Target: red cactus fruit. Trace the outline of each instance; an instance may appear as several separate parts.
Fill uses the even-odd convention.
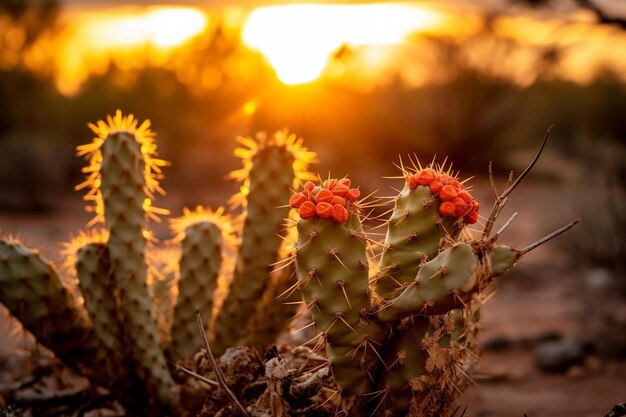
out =
[[[456,206],[451,202],[447,201],[442,203],[439,207],[439,214],[444,217],[454,217],[456,213]]]
[[[332,215],[332,219],[335,223],[340,224],[345,224],[348,220],[349,218],[349,214],[346,208],[340,205],[334,205],[333,208]]]
[[[333,190],[337,183],[337,179],[328,179],[323,182],[323,187],[330,190]]]
[[[334,195],[331,204],[333,205],[338,204],[344,206],[346,205],[346,202],[344,198],[340,196],[336,195]]]
[[[349,189],[348,193],[347,193],[346,197],[350,202],[354,202],[360,197],[360,193],[361,194],[359,189],[353,188],[354,189]]]
[[[447,202],[451,201],[455,198],[457,197],[457,190],[451,185],[444,185],[442,189],[439,194],[439,197],[442,201]]]
[[[331,203],[333,199],[333,193],[331,190],[325,189],[321,189],[314,197],[315,202],[319,203],[323,202],[327,203]]]
[[[325,219],[329,219],[333,214],[333,210],[334,206],[327,202],[319,202],[316,207],[316,213],[320,218]]]
[[[440,192],[443,187],[443,185],[440,181],[436,180],[433,180],[429,185],[430,191],[434,194],[436,194]]]
[[[314,182],[308,181],[304,184],[304,189],[308,192],[310,193],[312,191],[315,186]]]
[[[439,214],[443,217],[451,217],[462,218],[466,223],[471,224],[478,221],[478,211],[480,206],[462,184],[454,177],[446,173],[443,173],[433,168],[429,167],[420,170],[413,175],[407,178],[407,183],[410,189],[415,189],[420,185],[429,187],[431,193],[438,197],[441,203],[439,207]]]
[[[289,205],[293,208],[300,208],[300,207],[304,202],[308,200],[307,196],[304,193],[300,192],[292,195],[289,201]]]
[[[332,190],[335,195],[343,197],[346,196],[349,191],[349,187],[347,185],[341,184],[337,184]]]
[[[468,224],[473,224],[477,222],[479,217],[478,213],[479,212],[474,210],[472,211],[464,217],[464,221]]]
[[[417,178],[416,179],[418,184],[421,185],[428,186],[431,182],[437,178],[437,174],[434,169],[430,168],[427,168],[420,171],[416,174]]]
[[[342,179],[337,180],[338,184],[345,185],[345,186],[350,187],[351,185],[351,180],[348,178],[342,178]]]
[[[455,206],[455,216],[457,217],[461,217],[465,215],[471,208],[462,198],[458,197],[457,197],[451,201]]]
[[[316,207],[314,203],[310,201],[306,201],[300,206],[299,211],[299,216],[304,220],[309,219],[315,216],[316,212]]]

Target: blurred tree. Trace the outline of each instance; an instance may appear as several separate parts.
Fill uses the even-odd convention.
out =
[[[592,0],[572,0],[578,7],[591,12],[595,15],[597,23],[612,25],[619,27],[626,30],[626,17],[614,15],[606,10],[606,8],[601,5],[596,1]],[[512,3],[524,4],[535,8],[542,7],[549,7],[559,2],[552,0],[513,0]]]

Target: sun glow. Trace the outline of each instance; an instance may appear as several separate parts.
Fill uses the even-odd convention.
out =
[[[202,31],[207,26],[207,16],[197,9],[185,7],[155,7],[133,13],[100,17],[92,24],[83,26],[83,32],[94,44],[104,46],[128,46],[148,44],[163,48],[175,46],[180,44]]]
[[[262,7],[253,11],[246,22],[243,33],[243,40],[249,46],[260,51],[269,61],[275,70],[278,77],[284,84],[303,84],[314,80],[322,74],[330,57],[344,44],[356,46],[394,44],[401,43],[409,34],[433,28],[441,24],[442,17],[439,13],[415,5],[386,3],[384,4],[339,5],[304,4]]]

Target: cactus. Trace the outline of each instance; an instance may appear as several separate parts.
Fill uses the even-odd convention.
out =
[[[193,211],[186,209],[182,217],[172,221],[172,228],[177,235],[176,240],[183,242],[180,260],[180,274],[178,286],[179,291],[174,310],[173,322],[177,325],[172,327],[171,334],[172,358],[192,358],[200,347],[195,320],[195,310],[199,311],[205,319],[208,328],[213,316],[215,292],[218,286],[218,279],[220,275],[225,245],[232,245],[232,228],[229,219],[223,215],[224,209],[220,208],[213,212],[199,206]]]
[[[0,300],[42,344],[50,348],[64,362],[93,381],[108,388],[126,404],[140,411],[152,401],[154,414],[166,413],[172,402],[175,382],[166,360],[189,360],[198,349],[193,317],[197,308],[204,318],[215,352],[243,342],[262,348],[272,343],[286,326],[298,303],[291,298],[299,288],[303,305],[307,306],[318,334],[311,341],[317,349],[324,349],[341,399],[339,405],[345,415],[422,416],[444,415],[456,401],[458,388],[466,386],[478,328],[478,308],[484,300],[485,291],[494,278],[507,272],[529,251],[573,226],[574,222],[522,250],[497,243],[508,223],[494,235],[490,230],[510,194],[536,161],[498,197],[479,238],[465,231],[478,221],[479,205],[449,169],[433,164],[403,170],[404,186],[395,200],[381,252],[376,254],[363,227],[366,205],[348,178],[330,179],[314,185],[307,167],[316,159],[296,136],[284,132],[239,140],[245,146],[235,151],[243,160],[243,168],[231,174],[242,186],[231,202],[242,209],[239,216],[199,207],[172,221],[173,242],[180,245],[178,282],[156,270],[154,265],[171,261],[153,258],[171,252],[157,249],[146,222],[168,212],[152,205],[166,163],[158,158],[150,125],[119,113],[91,127],[97,136],[92,143],[78,147],[78,155],[87,157],[86,181],[77,188],[88,188],[85,198],[96,215],[91,223],[104,223],[105,230],[79,234],[66,249],[67,263],[73,265],[85,305],[72,286],[62,282],[52,264],[11,237],[0,241]],[[293,274],[298,279],[294,285],[288,281]]]
[[[307,183],[304,191],[292,194],[290,205],[298,210],[299,218],[294,222],[298,232],[297,253],[295,258],[298,280],[304,302],[311,306],[311,315],[321,337],[326,339],[326,350],[334,377],[343,397],[379,397],[374,407],[366,401],[351,401],[353,414],[435,416],[451,411],[458,389],[467,385],[467,376],[460,369],[471,369],[471,355],[475,355],[478,309],[484,298],[484,292],[493,279],[511,269],[524,254],[573,226],[575,221],[523,250],[497,244],[498,237],[507,224],[491,237],[491,228],[508,195],[517,186],[528,170],[498,198],[480,239],[464,232],[466,225],[477,223],[479,205],[456,178],[449,172],[432,164],[426,168],[416,167],[414,171],[403,170],[405,186],[397,197],[389,220],[378,271],[369,284],[365,243],[368,239],[361,228],[358,192],[353,195],[348,179],[328,180],[319,185]],[[367,355],[361,348],[366,339],[373,354]]]
[[[95,336],[92,325],[84,308],[72,294],[73,290],[63,283],[50,263],[34,251],[26,247],[15,238],[0,239],[0,301],[35,337],[38,341],[51,350],[60,358],[75,369],[98,380],[101,376],[97,358],[101,358],[104,348]]]
[[[83,296],[96,336],[107,348],[101,352],[103,356],[98,358],[100,368],[104,373],[104,377],[112,381],[117,385],[126,378],[125,370],[125,344],[123,340],[123,333],[116,300],[117,296],[113,279],[107,245],[108,235],[107,231],[95,231],[91,233],[81,233],[69,243],[66,250],[69,266],[75,268],[80,290]]]
[[[138,127],[138,122],[131,116],[125,117],[119,112],[106,124],[101,122],[91,128],[98,136],[93,144],[79,148],[79,152],[85,155],[90,162],[88,184],[93,187],[89,195],[96,195],[96,214],[103,213],[104,222],[109,232],[107,247],[115,285],[120,297],[120,310],[125,323],[127,336],[133,339],[131,353],[151,393],[157,396],[162,404],[168,404],[173,383],[159,341],[156,317],[148,287],[148,265],[146,261],[146,218],[148,214],[154,216],[162,211],[153,208],[151,202],[155,192],[161,191],[159,186],[160,168],[165,162],[156,158],[156,147],[153,134],[149,129],[149,122]]]
[[[295,135],[284,132],[278,132],[272,137],[261,135],[255,140],[248,138],[239,138],[244,147],[237,149],[236,154],[243,159],[243,168],[232,173],[230,177],[241,181],[240,193],[233,198],[230,202],[243,207],[241,238],[234,272],[228,295],[221,309],[213,330],[213,349],[220,354],[227,348],[238,344],[245,335],[248,323],[255,312],[257,304],[270,282],[271,265],[279,260],[279,253],[285,231],[283,225],[284,219],[288,217],[289,209],[284,203],[289,197],[292,189],[297,188],[300,182],[312,176],[307,170],[309,164],[315,159],[315,155],[301,145],[302,141]]]
[[[132,115],[124,117],[119,110],[114,116],[89,127],[97,134],[92,143],[77,147],[78,155],[86,157],[88,164],[83,170],[87,178],[77,189],[86,189],[87,210],[96,213],[89,225],[103,223],[106,229],[80,233],[65,248],[66,263],[75,271],[85,303],[83,307],[77,294],[61,282],[52,264],[13,239],[0,240],[0,300],[38,339],[69,365],[95,382],[109,388],[130,407],[141,411],[149,402],[165,411],[171,402],[174,382],[166,360],[191,359],[199,347],[194,317],[196,308],[201,311],[214,338],[217,350],[239,343],[249,326],[262,322],[247,340],[258,347],[271,345],[292,317],[294,306],[273,309],[277,296],[288,288],[292,269],[271,266],[287,257],[287,244],[277,235],[289,233],[282,224],[291,209],[287,206],[277,209],[298,185],[312,175],[306,170],[316,155],[302,146],[302,139],[283,130],[271,136],[238,139],[246,146],[235,151],[243,160],[243,168],[230,175],[241,183],[241,192],[230,200],[244,209],[236,220],[222,208],[214,211],[207,208],[185,209],[182,217],[172,220],[173,243],[181,245],[178,268],[171,268],[171,249],[158,247],[147,226],[148,219],[157,220],[168,211],[152,206],[155,195],[164,193],[159,184],[166,161],[158,159],[153,135],[147,121],[140,125]],[[179,271],[177,287],[170,271]],[[263,308],[273,311],[271,320],[263,320],[267,313]],[[166,267],[169,272],[162,273],[154,266]]]

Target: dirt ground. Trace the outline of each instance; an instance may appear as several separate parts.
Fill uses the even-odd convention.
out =
[[[468,406],[467,416],[484,417],[543,417],[601,417],[608,413],[612,405],[626,401],[626,359],[603,359],[598,353],[586,352],[581,362],[560,373],[547,373],[540,370],[535,362],[536,348],[546,339],[574,340],[592,342],[603,323],[589,319],[607,301],[603,296],[592,297],[584,279],[588,272],[578,267],[567,257],[557,252],[558,245],[551,243],[524,258],[515,272],[500,279],[495,296],[481,311],[483,330],[481,341],[484,349],[475,379],[475,385],[466,392],[464,401]],[[503,236],[503,242],[517,244],[522,247],[574,217],[576,213],[576,204],[561,204],[575,198],[581,192],[561,186],[556,194],[552,184],[530,184],[522,186],[509,205],[521,214]],[[15,233],[32,246],[39,247],[46,256],[58,261],[58,245],[89,219],[89,214],[83,212],[77,196],[59,204],[62,209],[48,214],[28,215],[0,214],[0,230],[2,234]],[[13,327],[5,322],[0,328],[0,366],[9,355],[21,355],[24,344],[8,334]],[[480,201],[489,202],[487,186],[482,181],[474,191]],[[0,392],[11,383],[0,368]],[[163,205],[170,208],[177,207],[177,197],[170,197]],[[166,237],[165,225],[157,227],[157,234]],[[514,211],[509,209],[502,216],[503,220]]]

